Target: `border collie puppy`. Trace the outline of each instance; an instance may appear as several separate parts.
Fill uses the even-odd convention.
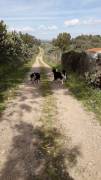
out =
[[[61,81],[63,85],[63,81],[66,80],[66,73],[64,69],[62,72],[57,71],[56,68],[53,68],[52,71],[54,75],[54,81],[57,80],[61,80]]]
[[[52,71],[54,75],[54,80],[58,80],[58,79],[62,80],[63,78],[62,73],[56,70],[56,68],[53,68]]]
[[[32,82],[34,82],[38,83],[40,80],[40,73],[36,72],[34,72],[30,74],[30,78]]]

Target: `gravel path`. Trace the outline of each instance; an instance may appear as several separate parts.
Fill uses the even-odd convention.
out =
[[[40,147],[39,142],[40,133],[43,125],[40,120],[42,117],[42,110],[43,104],[45,97],[43,97],[40,89],[40,85],[35,86],[30,83],[28,78],[19,88],[16,94],[16,98],[8,102],[7,108],[3,113],[3,115],[0,120],[0,180],[37,180],[36,176],[40,173],[40,180],[54,180],[50,178],[44,178],[42,173],[45,169],[45,162],[43,157],[36,147]],[[68,90],[58,83],[52,83],[52,89],[56,102],[57,122],[57,128],[64,136],[63,145],[66,150],[65,158],[65,162],[69,175],[61,180],[101,180],[101,127],[97,121],[92,113],[86,112],[81,104],[74,98],[72,96]],[[40,63],[46,70],[51,82],[52,80],[51,69],[43,60],[42,55],[41,51],[36,60],[36,61],[32,68],[32,71],[40,71]],[[60,180],[59,178],[55,180]]]

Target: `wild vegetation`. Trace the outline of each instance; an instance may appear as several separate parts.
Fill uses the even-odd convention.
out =
[[[71,43],[73,48],[79,50],[83,50],[93,48],[101,48],[101,36],[99,35],[79,35],[81,36],[77,36],[77,37],[72,39]]]
[[[54,66],[61,70],[63,68],[67,71],[68,77],[66,84],[66,87],[68,87],[73,95],[79,100],[83,102],[86,108],[94,112],[101,121],[101,91],[99,88],[95,88],[91,82],[93,82],[92,78],[89,80],[85,79],[84,73],[88,71],[94,72],[93,71],[96,66],[96,65],[95,61],[92,62],[92,66],[91,64],[86,53],[81,50],[84,49],[89,48],[91,47],[101,47],[100,45],[101,37],[99,36],[85,36],[83,35],[71,40],[71,44],[69,44],[65,47],[67,48],[64,50],[68,52],[62,53],[62,60],[61,62],[58,58],[58,62],[55,57],[53,62],[52,58],[52,55],[48,57],[48,55],[45,56],[45,60],[53,67]],[[75,44],[76,40],[81,40],[78,42],[82,45],[83,44],[79,42],[83,40],[84,41],[83,45],[85,44],[86,46],[87,42],[87,38],[89,42],[89,45],[92,45],[88,47],[87,46],[83,47],[84,48],[78,46],[78,48],[73,48],[75,49],[70,51],[70,47],[75,47]],[[61,48],[60,46],[56,46],[57,45],[53,42],[58,40],[53,40],[52,44],[55,45],[55,47]],[[46,54],[49,54],[50,51],[49,48],[46,52]],[[51,50],[51,52],[50,54],[54,54],[53,53]],[[93,79],[94,79],[94,75],[92,74]],[[58,39],[60,36],[57,37],[57,38]],[[95,46],[95,42],[96,42],[96,46]],[[74,41],[75,41],[74,44],[73,41]],[[93,40],[93,44],[92,42]],[[51,48],[52,49],[52,45]],[[54,46],[53,47],[54,50]],[[68,54],[68,58],[67,56]]]
[[[76,73],[72,73],[68,75],[68,79],[66,83],[66,87],[68,87],[72,94],[73,95],[80,101],[82,101],[85,107],[89,110],[95,113],[99,120],[101,121],[101,90],[99,89],[93,88],[93,87],[88,85],[88,84],[85,80],[85,79],[80,76],[79,77]]]
[[[60,64],[61,62],[61,52],[59,48],[57,47],[55,47],[51,44],[53,43],[48,42],[50,43],[44,43],[42,46],[42,47],[44,50],[44,61],[50,65],[50,66],[54,66],[54,64]]]
[[[15,32],[9,32],[8,33],[6,24],[2,21],[0,23],[0,112],[4,107],[4,99],[7,99],[8,95],[9,93],[10,95],[10,90],[12,87],[16,87],[16,85],[20,83],[23,79],[27,71],[28,71],[31,66],[31,60],[33,56],[35,56],[36,53],[38,53],[38,46],[40,45],[40,41],[38,40],[34,37],[28,34],[24,34],[20,32],[18,33],[14,31]]]
[[[71,35],[68,33],[60,33],[55,40],[54,38],[52,42],[52,43],[55,47],[56,46],[60,48],[62,52],[66,51],[69,46],[70,46],[71,42]]]
[[[64,52],[70,50],[81,51],[92,48],[101,48],[101,36],[99,35],[81,35],[74,38],[73,39],[69,33],[61,33],[56,37],[58,38],[53,39],[52,42],[53,45],[60,48],[62,52]]]

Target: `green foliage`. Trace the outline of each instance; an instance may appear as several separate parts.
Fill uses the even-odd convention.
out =
[[[12,32],[7,32],[7,27],[4,23],[2,20],[0,23],[0,63],[4,63],[4,60],[6,64],[9,61],[13,60],[13,58],[16,57],[21,57],[26,58],[31,57],[34,52],[36,48],[36,47],[40,45],[40,41],[38,40],[34,37],[28,34],[23,34],[20,32],[18,33],[14,31]],[[17,63],[17,60],[16,62],[12,61],[14,62],[12,63]],[[19,58],[18,60],[20,60]]]
[[[81,35],[71,39],[71,35],[67,33],[60,33],[57,37],[56,39],[53,39],[52,44],[55,46],[59,47],[62,51],[63,52],[65,51],[77,49],[78,50],[85,50],[91,48],[100,48],[101,46],[101,36],[99,35]]]
[[[7,28],[3,21],[1,21],[0,24],[0,52],[1,56],[3,54],[5,54],[6,38],[7,38]]]
[[[76,74],[70,74],[68,77],[68,82],[67,80],[66,85],[78,100],[82,101],[87,108],[95,113],[96,113],[97,117],[101,120],[101,90],[97,89],[93,89],[92,87],[88,87],[88,85],[83,78],[80,77]]]
[[[66,50],[70,44],[71,42],[71,35],[69,33],[63,32],[65,33],[60,33],[55,40],[54,38],[52,42],[54,44],[52,45],[59,47],[62,51],[62,52]]]
[[[73,48],[85,50],[85,49],[94,48],[100,48],[101,46],[101,36],[99,35],[81,35],[79,36],[75,37],[77,38],[72,39],[72,44]]]
[[[56,64],[60,64],[61,62],[61,52],[59,48],[55,47],[52,47],[54,46],[50,43],[44,43],[44,61],[50,65],[50,66],[54,66]]]
[[[41,43],[41,41],[37,39],[33,36],[29,35],[28,33],[24,34],[22,34],[21,32],[19,33],[21,38],[25,44],[26,44],[30,47],[33,47],[33,45],[38,45],[38,47]]]

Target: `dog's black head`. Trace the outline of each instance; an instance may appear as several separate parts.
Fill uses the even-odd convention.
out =
[[[53,68],[52,71],[54,74],[56,72],[56,68]]]

